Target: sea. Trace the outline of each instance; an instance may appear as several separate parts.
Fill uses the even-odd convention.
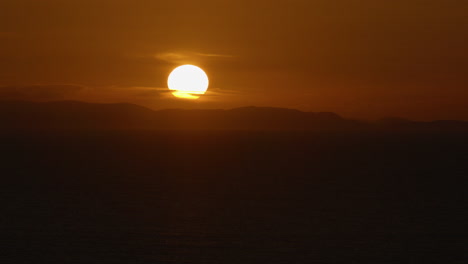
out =
[[[189,130],[179,131],[96,131],[57,130],[53,131],[12,131],[0,133],[0,264],[35,263],[95,263],[132,264],[143,263],[228,263],[237,264],[260,263],[468,263],[467,197],[468,155],[468,133],[442,132],[381,131],[218,131]]]

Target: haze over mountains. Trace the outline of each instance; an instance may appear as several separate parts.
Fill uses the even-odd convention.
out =
[[[443,120],[428,122],[416,122],[399,118],[385,118],[373,123],[346,119],[341,117],[337,114],[329,112],[304,112],[292,109],[265,107],[244,107],[227,110],[217,109],[194,110],[170,109],[156,111],[140,106],[126,103],[108,104],[89,103],[74,101],[37,102],[17,101],[5,101],[0,103],[0,126],[4,129],[240,129],[305,130],[328,129],[373,129],[377,128],[420,129],[468,130],[468,122]]]

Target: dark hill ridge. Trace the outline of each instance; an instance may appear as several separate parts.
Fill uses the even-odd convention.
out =
[[[41,103],[19,101],[21,102],[4,102],[0,103],[0,126],[8,128],[65,128],[69,129],[108,128],[136,128],[141,126],[146,122],[151,122],[155,111],[136,105],[123,103],[113,104],[102,104],[88,103],[73,101],[61,101]]]
[[[106,104],[89,103],[73,101],[39,102],[11,101],[0,102],[0,128],[5,129],[257,129],[288,130],[345,129],[437,129],[468,130],[468,122],[455,121],[414,122],[406,120],[402,122],[395,119],[378,121],[372,124],[345,119],[334,113],[326,112],[304,112],[293,109],[266,107],[244,107],[227,110],[217,109],[194,110],[170,109],[156,111],[140,106],[126,103]]]

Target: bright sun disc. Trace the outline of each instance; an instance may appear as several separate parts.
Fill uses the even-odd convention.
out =
[[[204,94],[208,90],[209,81],[207,76],[205,72],[200,68],[196,66],[192,65],[183,65],[174,69],[170,74],[168,78],[168,85],[169,89],[173,91],[172,94],[178,98],[193,99],[198,99],[200,95]]]

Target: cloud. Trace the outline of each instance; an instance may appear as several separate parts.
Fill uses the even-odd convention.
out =
[[[171,90],[166,87],[150,86],[95,86],[63,85],[56,84],[54,85],[30,85],[0,86],[0,101],[12,100],[31,101],[50,101],[71,100],[98,103],[131,103],[144,106],[153,109],[180,108],[223,108],[236,106],[235,102],[241,102],[245,99],[244,94],[237,91],[210,87],[206,93],[197,100],[182,100],[174,97]]]
[[[234,96],[242,94],[239,91],[235,90],[224,89],[216,88],[209,88],[206,93],[205,96]]]
[[[130,92],[129,96],[136,97],[152,98],[157,97],[164,97],[166,93],[167,94],[171,92],[168,88],[160,87],[129,87],[125,89]]]
[[[152,99],[156,98],[161,99],[174,99],[172,95],[173,91],[165,87],[128,87],[124,89],[120,89],[120,92],[127,95],[128,98],[141,99]],[[239,93],[238,91],[230,90],[215,88],[209,88],[203,96],[204,98],[209,97],[227,96],[238,95]]]
[[[193,53],[194,55],[204,57],[210,57],[227,58],[232,58],[235,56],[223,54],[204,53]]]
[[[0,99],[3,100],[60,100],[67,99],[86,88],[82,86],[76,85],[28,85],[26,86],[0,86]]]
[[[234,56],[226,54],[207,53],[191,52],[164,52],[162,53],[157,53],[157,54],[153,56],[158,60],[167,62],[171,63],[184,64],[191,63],[195,61],[198,62],[206,60],[234,58]]]

